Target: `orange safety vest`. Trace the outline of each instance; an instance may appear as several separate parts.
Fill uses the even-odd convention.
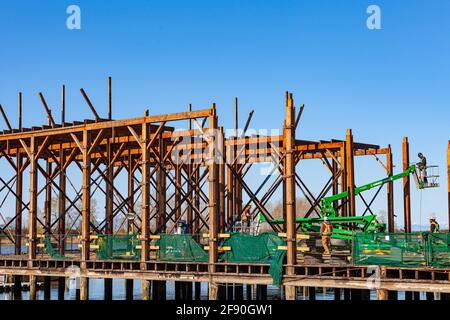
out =
[[[333,225],[324,223],[322,224],[323,228],[322,228],[323,230],[322,235],[327,236],[332,234],[332,226]]]

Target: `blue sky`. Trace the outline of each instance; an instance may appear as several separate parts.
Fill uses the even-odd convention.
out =
[[[216,101],[222,126],[233,125],[233,97],[239,96],[242,122],[251,109],[255,109],[253,128],[281,128],[284,115],[284,91],[293,91],[296,104],[305,103],[306,107],[297,135],[299,139],[344,139],[346,128],[352,128],[357,141],[386,145],[392,143],[396,171],[401,170],[401,139],[407,134],[411,143],[411,160],[420,151],[426,154],[429,162],[441,166],[441,188],[422,192],[422,211],[419,192],[413,189],[413,223],[426,222],[426,218],[432,211],[443,221],[446,216],[446,149],[449,138],[450,54],[450,1],[351,0],[345,1],[122,1],[11,1],[3,0],[0,5],[0,101],[15,125],[17,91],[24,92],[24,125],[40,125],[46,121],[37,93],[42,90],[50,106],[58,106],[61,83],[67,86],[67,120],[77,120],[91,116],[78,90],[82,87],[87,91],[98,111],[106,117],[106,78],[112,75],[114,88],[114,118],[140,116],[148,107],[153,114],[184,111],[190,102],[197,108],[206,108]],[[357,161],[357,183],[361,184],[383,177],[383,171],[373,159]],[[381,7],[382,30],[369,30],[366,26],[366,9],[371,3]],[[66,8],[73,3],[81,7],[81,30],[67,30],[66,25]],[[316,164],[300,164],[299,173],[319,192],[323,178],[308,168],[315,168]],[[397,216],[402,224],[401,181],[395,187]],[[377,211],[385,208],[385,197],[373,205]],[[326,170],[319,164],[320,175],[326,176]]]

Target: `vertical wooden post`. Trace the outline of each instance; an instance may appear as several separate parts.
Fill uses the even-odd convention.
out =
[[[133,166],[134,168],[133,155],[131,154],[131,150],[128,150],[128,161],[127,165],[128,167],[128,198],[127,205],[128,213],[133,214],[135,213],[134,206],[134,175]],[[126,300],[133,300],[133,294],[134,284],[133,279],[125,279],[125,294]],[[127,233],[129,234],[134,233],[134,219],[128,219],[127,224]]]
[[[242,209],[242,186],[240,180],[236,177],[235,176],[234,186],[235,184],[235,188],[234,195],[235,193],[234,203],[235,207],[234,208],[234,215],[235,217],[241,213]],[[239,119],[238,114],[239,108],[238,99],[236,96],[235,101],[235,132],[236,136],[235,139],[237,140],[239,139],[239,135],[238,131],[239,127]],[[235,172],[239,172],[240,169],[242,165],[241,165],[239,160],[235,159],[235,169],[234,167]],[[236,143],[235,150],[235,158],[238,157],[239,152],[240,150],[237,144]],[[245,144],[244,146],[241,146],[241,148],[245,148]],[[240,158],[243,155],[239,155]]]
[[[182,213],[181,206],[181,191],[179,187],[175,186],[175,220],[178,221],[181,217]],[[181,167],[182,166],[178,165],[175,168],[175,177],[176,185],[180,186],[182,185],[181,176]]]
[[[355,189],[354,166],[353,136],[352,130],[348,128],[346,138],[346,166],[348,190],[348,204],[349,216],[356,216]]]
[[[218,195],[219,191],[218,170],[217,156],[216,152],[217,140],[217,122],[216,107],[213,103],[209,119],[208,144],[208,158],[207,163],[209,170],[208,174],[209,188],[209,272],[211,273],[215,272],[215,264],[218,259],[218,241],[219,219],[219,210]]]
[[[90,220],[91,216],[90,211],[90,205],[91,201],[90,196],[90,188],[91,182],[90,178],[91,170],[91,164],[90,157],[88,153],[88,149],[90,145],[90,134],[87,130],[83,130],[83,143],[82,158],[83,162],[82,169],[82,258],[81,267],[82,269],[86,267],[86,263],[90,258]]]
[[[64,167],[65,159],[65,151],[62,147],[62,144],[60,144],[59,157],[60,167],[59,182],[58,205],[58,238],[59,254],[63,256],[65,253],[65,245],[66,241],[65,236],[65,225],[66,221],[65,217],[66,213],[66,199],[65,195],[66,191],[66,171]],[[65,277],[58,277],[58,300],[64,300],[65,286]]]
[[[51,238],[51,213],[52,191],[51,187],[52,185],[51,175],[52,173],[52,163],[47,160],[46,163],[46,177],[45,198],[44,213],[45,217],[44,222],[45,220],[45,235]],[[50,300],[51,296],[51,277],[47,276],[44,279],[44,300]]]
[[[333,178],[332,187],[332,194],[335,195],[339,193],[339,180],[337,176],[338,172],[338,164],[333,158],[332,163],[332,180]],[[334,210],[337,212],[338,207],[338,203],[335,201],[333,204]]]
[[[186,211],[186,218],[188,226],[188,233],[193,233],[197,231],[193,225],[193,188],[190,182],[187,187],[187,203],[188,203]],[[187,181],[192,182],[191,181],[195,183],[195,175],[193,175],[193,164],[192,153],[186,165]],[[190,118],[188,122],[190,132],[192,129],[192,121]],[[193,105],[189,104],[189,111],[192,112],[192,106]],[[194,142],[191,135],[190,140],[192,146]]]
[[[64,166],[65,164],[65,151],[62,144],[60,144],[59,148],[59,160],[60,164],[59,181],[58,206],[58,238],[59,254],[63,256],[65,253],[65,229],[66,200],[65,196],[66,190],[66,171]],[[61,94],[61,124],[64,128],[65,124],[65,85],[62,85]],[[58,277],[58,300],[64,300],[65,288],[66,284],[65,281],[65,277]]]
[[[234,178],[233,173],[230,167],[226,166],[226,171],[227,183],[226,187],[227,189],[227,223],[230,227],[233,222],[234,202]],[[230,148],[226,151],[232,152],[232,148]]]
[[[105,187],[105,218],[106,222],[105,227],[105,233],[109,236],[113,236],[113,219],[114,221],[113,212],[113,199],[114,195],[113,191],[114,177],[114,165],[112,162],[113,155],[112,152],[112,147],[109,138],[106,147],[107,155]],[[111,278],[104,278],[104,300],[112,300],[113,282]]]
[[[394,188],[393,181],[387,183],[387,194],[388,216],[388,231],[390,232],[394,232],[395,230],[394,204]],[[388,150],[386,155],[387,169],[388,173],[387,171],[388,176],[392,176],[393,174],[393,163],[391,146],[389,143],[388,148]]]
[[[38,181],[37,160],[35,156],[37,152],[37,143],[36,139],[33,135],[30,139],[30,191],[30,198],[28,224],[28,239],[29,243],[28,252],[28,256],[29,260],[34,260],[36,257],[36,248],[37,232],[36,228],[37,224],[37,189]],[[30,267],[32,266],[32,261],[29,261]]]
[[[408,175],[403,178],[404,213],[404,228],[406,233],[411,232],[411,210],[410,187],[410,176]],[[402,145],[403,165],[403,171],[406,171],[409,166],[409,145],[408,138],[404,136]]]
[[[23,163],[23,158],[19,148],[17,148],[16,159],[16,193],[15,216],[16,216],[15,223],[15,254],[20,256],[22,249],[22,212],[23,208],[22,205],[23,183],[23,174],[21,170]],[[22,288],[21,283],[21,276],[15,274],[14,279],[14,299],[21,299],[21,292]],[[23,93],[19,92],[18,97],[18,127],[20,131],[22,128],[22,94]]]
[[[86,263],[90,258],[90,225],[91,213],[90,211],[91,197],[90,189],[91,181],[90,177],[91,173],[91,164],[90,155],[87,153],[90,145],[90,132],[84,129],[83,134],[82,157],[82,229],[82,243],[81,258],[82,260],[80,265],[82,270],[86,268]],[[88,284],[89,286],[88,278],[84,277],[80,277],[80,300],[88,300]]]
[[[35,275],[30,275],[29,278],[29,291],[30,289],[29,296],[29,300],[36,300],[37,296],[37,280]]]
[[[158,221],[157,228],[158,232],[165,232],[166,228],[166,175],[163,160],[165,153],[165,144],[162,135],[159,138],[159,147],[161,166],[157,166],[157,181],[158,203]]]
[[[343,145],[340,149],[340,159],[342,170],[343,170],[341,176],[341,188],[340,192],[344,192],[347,191],[347,171],[346,158],[347,160],[345,144],[344,142]],[[347,200],[343,199],[341,201],[341,216],[348,216],[348,204],[344,202]]]
[[[149,248],[148,244],[150,231],[149,215],[150,195],[149,168],[150,170],[150,156],[148,148],[149,130],[148,124],[145,121],[142,125],[141,140],[141,151],[142,155],[141,168],[141,206],[141,236],[140,234],[141,242],[141,270],[146,270],[146,262],[149,258]],[[150,300],[150,281],[144,280],[141,281],[142,297],[143,300]],[[147,112],[145,116],[149,116]]]
[[[158,202],[157,206],[158,210],[157,232],[162,233],[166,233],[166,211],[167,207],[166,202],[166,174],[163,160],[165,155],[165,144],[162,134],[158,137],[159,141],[159,157],[161,165],[157,167],[157,172],[156,170],[157,178],[156,177],[157,183]],[[158,281],[154,280],[153,283],[153,297],[158,299],[165,300],[166,298],[166,281]]]
[[[285,154],[285,164],[284,172],[286,184],[286,209],[287,257],[287,266],[286,273],[290,275],[294,274],[294,266],[296,263],[296,222],[295,224],[296,214],[295,201],[296,201],[295,178],[295,162],[294,158],[295,138],[295,116],[294,103],[292,94],[286,92],[286,109],[285,132],[284,138]],[[286,298],[290,300],[295,299],[296,294],[296,290],[295,286],[286,286]]]
[[[112,78],[110,77],[108,77],[108,119],[111,120],[112,120]]]
[[[225,200],[225,165],[223,157],[225,148],[224,143],[225,141],[224,136],[223,127],[220,127],[217,137],[218,141],[217,140],[217,145],[219,152],[219,156],[215,158],[218,160],[218,170],[219,202],[218,201],[219,208],[219,228],[220,232],[225,232],[225,217],[226,213]]]

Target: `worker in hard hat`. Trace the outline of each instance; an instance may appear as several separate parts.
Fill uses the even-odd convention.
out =
[[[245,207],[241,216],[242,225],[244,228],[244,226],[248,227],[250,223],[250,211],[252,207],[252,204],[250,204]]]
[[[422,153],[418,153],[419,161],[417,164],[420,171],[420,178],[424,183],[428,183],[427,178],[426,172],[427,162],[426,158]]]
[[[435,217],[430,217],[429,221],[430,223],[430,232],[433,233],[438,233],[439,231],[439,223],[437,222]]]
[[[333,227],[327,216],[325,216],[321,228],[322,239],[322,243],[324,250],[324,255],[328,255],[327,256],[331,255],[329,249],[331,240],[331,236],[333,231]]]

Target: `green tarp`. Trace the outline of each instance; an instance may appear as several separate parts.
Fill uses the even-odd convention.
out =
[[[434,267],[448,267],[450,264],[450,255],[449,236],[445,233],[424,233],[357,233],[354,235],[353,248],[353,254],[354,264],[359,265],[382,265],[402,267],[423,267],[427,266]]]
[[[244,233],[232,233],[230,237],[223,242],[222,246],[230,246],[232,251],[225,251],[220,257],[221,261],[235,262],[270,263],[270,267],[269,272],[273,279],[275,285],[280,285],[282,280],[283,264],[285,255],[285,251],[278,250],[278,246],[282,246],[285,245],[285,241],[276,234],[267,232],[255,236]]]
[[[158,259],[162,261],[173,261],[188,262],[192,261],[199,262],[208,262],[208,253],[204,251],[202,247],[193,239],[191,235],[179,234],[161,234],[160,239],[156,241],[155,245],[159,246],[158,255]]]
[[[113,260],[117,259],[130,260],[138,260],[140,257],[140,250],[135,247],[140,243],[138,239],[137,234],[116,234],[114,235],[98,235],[98,242],[99,248],[97,252],[97,259],[104,260]]]

